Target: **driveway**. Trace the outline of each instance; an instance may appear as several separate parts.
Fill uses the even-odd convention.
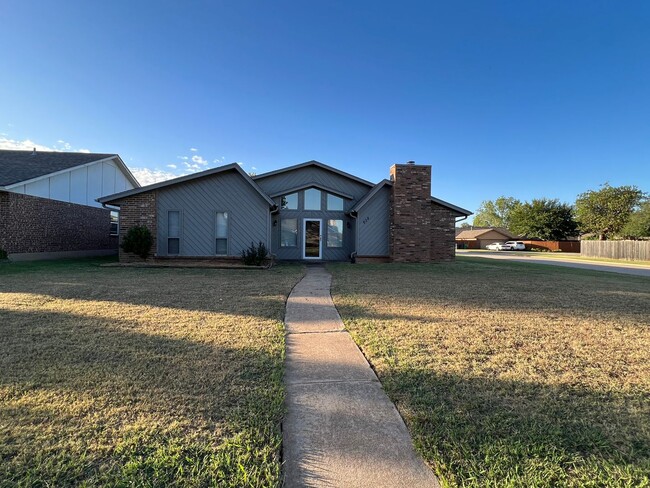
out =
[[[626,262],[618,263],[611,263],[607,262],[583,260],[583,259],[573,261],[571,257],[555,257],[549,253],[513,251],[457,250],[455,255],[463,256],[505,260],[542,264],[565,267],[578,268],[599,271],[611,272],[641,276],[650,277],[650,266],[630,263]]]

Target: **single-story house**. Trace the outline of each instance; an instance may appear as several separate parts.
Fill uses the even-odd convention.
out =
[[[104,207],[95,200],[104,195],[130,190],[140,186],[118,155],[85,153],[34,151],[0,150],[0,250],[11,259],[37,259],[109,254],[117,252],[117,212]]]
[[[471,212],[431,196],[431,165],[395,164],[390,169],[390,178],[374,183],[316,161],[303,163],[251,177],[236,163],[99,198],[99,203],[120,207],[120,239],[132,226],[147,226],[155,237],[151,253],[156,258],[203,257],[239,258],[242,251],[253,243],[263,242],[277,260],[338,261],[382,261],[421,262],[454,260],[454,231],[456,218],[469,216]],[[120,261],[126,262],[140,259],[120,249]]]
[[[494,243],[504,243],[511,240],[516,240],[517,237],[504,228],[494,227],[488,227],[484,228],[464,228],[456,229],[456,244],[459,249],[486,249],[487,246]]]

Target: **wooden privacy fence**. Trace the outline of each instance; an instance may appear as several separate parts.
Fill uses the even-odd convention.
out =
[[[548,241],[526,240],[521,241],[525,244],[527,250],[531,250],[532,248],[541,249],[546,249],[552,251],[574,252],[576,253],[580,252],[580,241]]]
[[[619,241],[581,241],[581,256],[588,257],[595,257],[628,260],[639,260],[650,261],[650,241],[642,241],[623,240]]]

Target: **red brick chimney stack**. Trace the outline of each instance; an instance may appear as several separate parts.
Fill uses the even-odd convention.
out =
[[[431,165],[416,165],[412,160],[404,164],[395,164],[390,169],[390,178],[393,182],[391,198],[390,249],[392,260],[396,262],[429,262],[431,258],[431,220],[432,216],[431,193]]]

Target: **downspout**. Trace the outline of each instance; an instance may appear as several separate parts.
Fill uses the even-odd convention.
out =
[[[355,223],[355,233],[354,246],[354,250],[350,255],[350,259],[351,263],[355,263],[356,261],[357,252],[358,246],[358,213],[356,212],[351,212],[350,211],[349,216],[354,219]]]
[[[267,229],[268,227],[267,236],[268,248],[268,252],[272,259],[272,262],[274,262],[276,257],[273,252],[272,245],[272,229],[273,225],[272,221],[273,219],[273,215],[277,215],[280,209],[277,205],[273,205],[270,209],[268,216],[268,222]]]

